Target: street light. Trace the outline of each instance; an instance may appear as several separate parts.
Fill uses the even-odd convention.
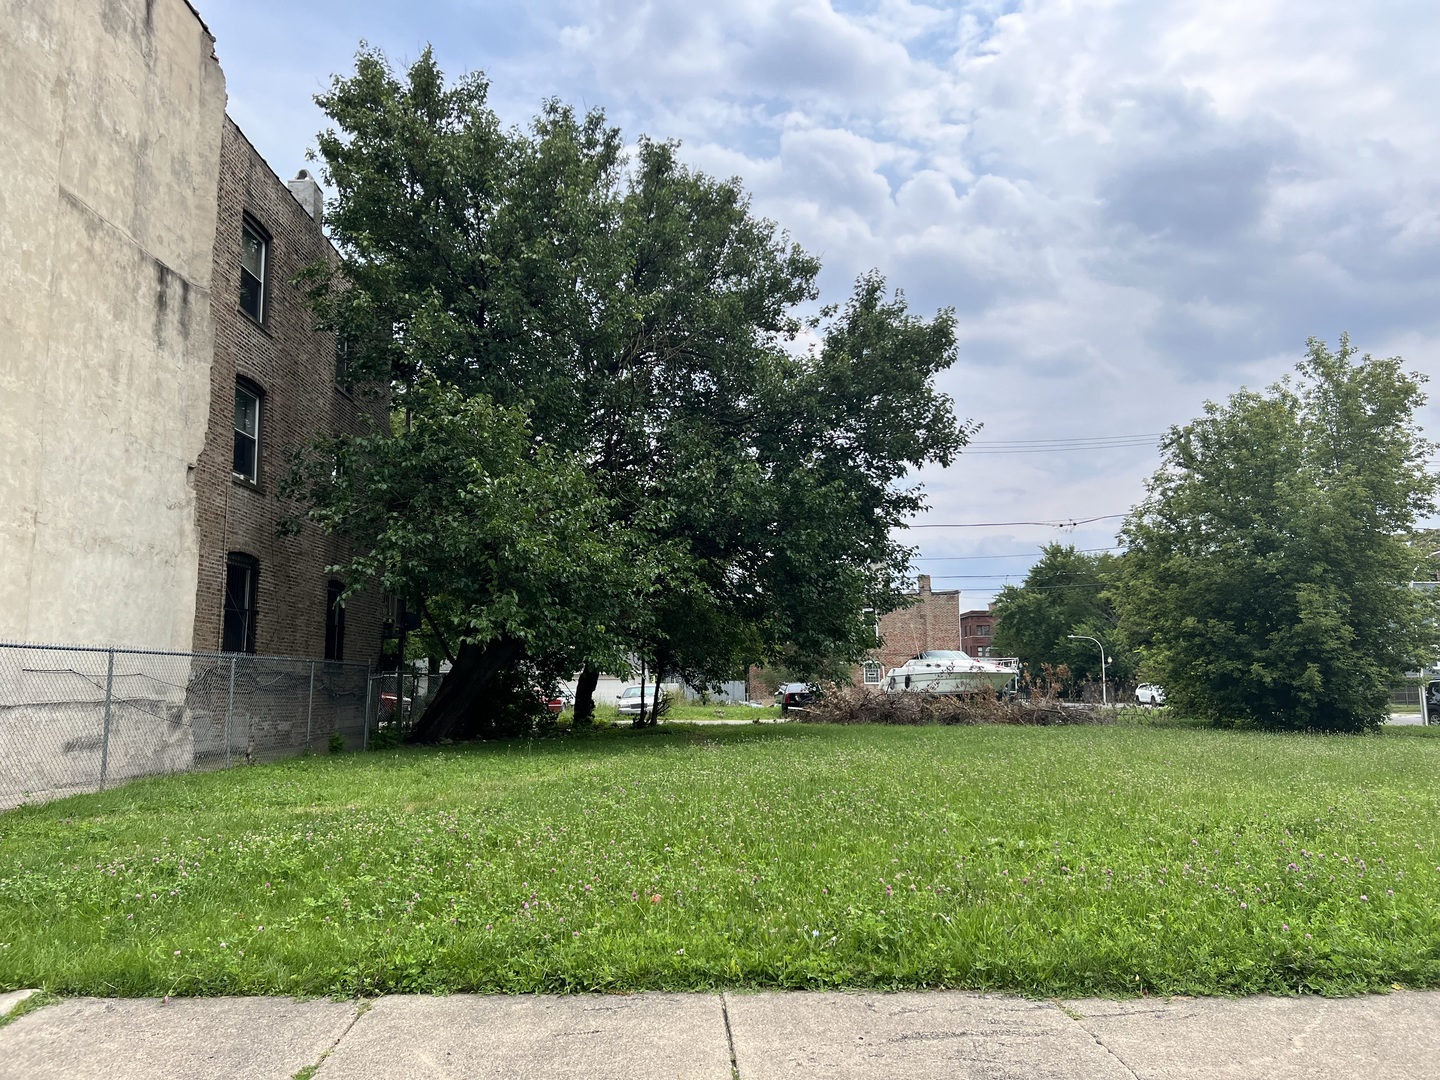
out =
[[[1108,705],[1108,698],[1106,686],[1106,661],[1104,647],[1098,638],[1085,635],[1079,635],[1069,634],[1067,638],[1078,640],[1089,640],[1095,643],[1100,650],[1100,656],[1102,671],[1102,705]]]

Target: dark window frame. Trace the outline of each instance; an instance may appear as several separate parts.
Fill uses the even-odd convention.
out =
[[[245,394],[254,399],[254,433],[245,432],[238,426],[238,417],[233,429],[234,441],[232,460],[232,475],[238,479],[258,486],[261,478],[261,457],[266,397],[262,388],[251,380],[241,376],[236,379],[236,401],[237,413],[241,394]],[[242,470],[242,439],[250,439],[251,469],[247,472]]]
[[[350,393],[353,388],[353,381],[350,375],[350,341],[342,335],[337,334],[335,341],[335,386],[343,392]]]
[[[258,594],[259,560],[245,552],[229,552],[227,556],[223,603],[221,652],[253,655],[257,652]]]
[[[263,327],[267,323],[268,311],[268,283],[270,276],[272,241],[270,233],[254,218],[246,212],[242,219],[242,232],[240,250],[240,289],[238,301],[239,310],[254,322]],[[260,255],[259,276],[246,266],[247,239],[252,235],[257,243]],[[247,278],[253,281],[253,285],[247,284]]]

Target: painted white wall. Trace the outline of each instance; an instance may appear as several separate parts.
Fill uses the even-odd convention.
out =
[[[194,493],[189,477],[206,435],[213,340],[210,287],[225,84],[208,32],[183,0],[0,0],[0,305],[0,639],[189,649],[191,644],[198,564]]]

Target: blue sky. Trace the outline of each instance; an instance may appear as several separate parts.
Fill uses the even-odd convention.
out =
[[[350,65],[362,38],[401,64],[431,42],[447,72],[486,71],[501,116],[523,125],[547,95],[603,109],[627,134],[679,139],[694,166],[743,179],[758,209],[823,258],[826,298],[842,300],[856,275],[876,266],[924,313],[952,305],[960,315],[960,362],[942,381],[963,414],[985,423],[975,451],[1013,443],[1153,433],[1199,414],[1205,399],[1268,384],[1292,367],[1310,334],[1333,340],[1345,329],[1365,352],[1403,356],[1411,369],[1440,374],[1440,109],[1440,6],[1420,0],[1207,0],[1049,0],[955,3],[740,0],[703,5],[682,2],[413,0],[409,3],[195,0],[213,32],[229,85],[229,110],[279,174],[293,176],[324,120],[310,99]],[[1071,520],[1126,512],[1158,460],[1144,439],[1131,444],[1066,452],[972,453],[950,470],[925,475],[933,523]],[[1112,544],[1117,519],[1070,528],[917,529],[923,570],[983,605],[1006,573],[1022,575],[1041,543],[1059,538],[1089,549]],[[1429,405],[1422,420],[1440,435],[1440,407]]]

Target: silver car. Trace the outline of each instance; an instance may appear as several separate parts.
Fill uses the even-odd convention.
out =
[[[1164,688],[1155,684],[1145,683],[1136,687],[1136,702],[1143,705],[1159,707],[1165,705],[1165,693]]]
[[[643,706],[647,714],[653,712],[655,705],[655,688],[648,685],[644,687],[638,686],[627,687],[622,691],[617,705],[618,711],[621,715],[639,715]],[[666,696],[662,688],[658,699],[663,703]]]

